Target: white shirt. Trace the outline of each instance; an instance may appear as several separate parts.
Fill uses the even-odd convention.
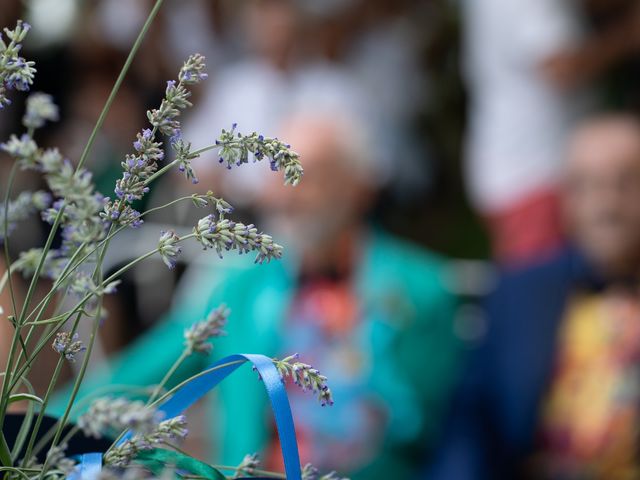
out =
[[[494,212],[506,208],[534,191],[550,186],[557,182],[563,158],[566,138],[574,117],[576,99],[568,93],[559,91],[543,77],[540,71],[541,62],[553,54],[565,51],[575,45],[580,39],[579,19],[571,0],[465,0],[464,7],[466,26],[465,51],[465,67],[471,98],[470,122],[467,137],[467,178],[472,201],[482,212]]]

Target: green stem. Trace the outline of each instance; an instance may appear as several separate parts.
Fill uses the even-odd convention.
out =
[[[97,310],[92,330],[87,347],[87,350],[83,360],[79,374],[74,383],[72,394],[68,402],[63,416],[58,423],[56,429],[52,443],[51,448],[57,445],[63,430],[84,377],[91,357],[91,353],[96,339],[100,322],[100,318],[101,304],[99,304]],[[98,259],[93,274],[94,281],[97,283],[101,280],[102,274],[101,266],[104,259],[104,256],[109,244],[108,239],[104,244],[98,256]],[[75,333],[81,314],[78,314],[72,330],[71,335]],[[58,379],[59,374],[53,376],[49,386],[55,385]],[[107,238],[112,234],[115,227],[112,223],[107,234]],[[43,468],[44,473],[48,466],[48,458]],[[44,477],[42,472],[40,478]]]
[[[164,0],[156,0],[155,4],[148,16],[130,51],[128,56],[112,89],[107,100],[91,133],[79,160],[78,165],[78,169],[83,166],[93,146],[96,137],[104,122],[112,104],[130,67],[135,56],[141,45],[143,40],[146,35]]]
[[[5,236],[3,243],[4,257],[7,269],[6,274],[9,286],[14,318],[17,316],[17,308],[11,276],[11,263],[9,251],[8,228],[9,197],[11,189],[17,169],[17,164],[14,163],[10,172],[7,189],[4,201],[5,214],[3,220],[3,225]],[[3,288],[4,286],[4,277],[3,279]]]
[[[222,147],[224,145],[220,144],[212,144],[207,146],[206,146],[192,152],[191,153],[194,157],[200,155],[205,152],[213,149]]]
[[[99,312],[100,308],[98,308],[98,315],[93,321],[93,325],[86,351],[81,366],[80,371],[74,383],[71,395],[66,408],[58,424],[51,446],[53,448],[58,445],[64,427],[67,421],[72,407],[79,390],[88,366],[100,323]],[[43,470],[40,476],[41,479],[49,466],[49,459],[47,458],[43,467]],[[57,377],[51,382],[57,381]],[[75,326],[77,326],[77,321]]]
[[[149,405],[152,407],[154,407],[160,404],[172,395],[178,390],[191,381],[202,376],[206,375],[211,372],[234,365],[244,363],[246,360],[234,360],[202,371],[194,375],[175,386]]]
[[[10,467],[12,466],[12,462],[10,450],[3,432],[0,436],[0,460],[3,466]]]
[[[81,169],[90,153],[96,138],[106,118],[120,88],[147,33],[160,9],[164,0],[157,0],[148,16],[133,45],[121,70],[101,111],[79,159],[76,171]],[[48,238],[52,238],[56,231],[64,209],[64,204],[56,217],[54,224]],[[41,266],[49,249],[45,247],[41,261],[39,266]],[[38,275],[34,275],[33,280],[37,279],[39,275],[39,270],[37,270]]]
[[[73,262],[76,253],[82,250],[82,248],[78,249],[63,271],[57,279],[54,285],[50,290],[34,309],[24,320],[28,321],[33,317],[36,311],[39,311],[37,317],[44,311],[50,302],[58,287],[81,265],[94,253],[103,246],[120,232],[129,227],[126,225],[118,228],[110,234],[70,268],[69,268]],[[161,206],[152,208],[140,214],[140,218],[144,216],[171,206],[180,202],[187,200],[191,200],[193,196],[184,196]],[[2,284],[4,277],[0,281],[0,293],[2,290]]]
[[[31,455],[36,438],[38,432],[45,415],[46,408],[48,404],[49,398],[53,390],[62,369],[64,356],[61,355],[58,361],[45,395],[34,426],[33,427],[23,459],[23,466],[26,465]]]
[[[12,381],[10,388],[13,389],[21,377],[29,373],[33,365],[34,360],[36,359],[40,352],[49,342],[53,337],[73,315],[77,314],[79,310],[81,310],[84,305],[94,294],[92,293],[86,295],[78,305],[68,312],[67,316],[58,324],[53,327],[39,342],[34,349],[32,355],[25,359],[25,363],[20,368]]]
[[[63,319],[49,332],[44,336],[36,346],[31,356],[25,359],[25,362],[17,373],[17,376],[20,377],[28,373],[32,367],[33,362],[39,353],[66,322],[84,306],[95,294],[95,292],[91,292],[86,295],[73,309],[69,311]],[[134,261],[122,268],[117,273],[118,275],[123,273],[133,266],[138,261]],[[103,282],[99,287],[103,287],[109,282]],[[114,276],[112,275],[109,280],[110,281],[114,280]],[[145,257],[151,256],[148,253]],[[155,251],[150,253],[155,253]]]
[[[272,478],[277,479],[286,479],[286,475],[279,473],[265,470],[257,469],[251,469],[251,474],[254,476],[259,476]],[[215,465],[210,465],[214,468],[220,470],[237,471],[241,471],[240,467],[235,466]],[[242,470],[244,474],[244,469],[242,469]]]
[[[171,162],[160,169],[145,180],[144,184],[145,186],[151,183],[157,178],[165,173],[179,163],[179,159],[176,159]],[[190,153],[194,158],[205,152],[221,146],[220,144],[212,144],[192,152]]]
[[[31,280],[23,305],[18,322],[19,327],[23,323],[25,315],[35,291],[35,288],[38,281],[48,253],[55,237],[55,234],[62,220],[62,213],[66,206],[66,202],[64,202],[55,219],[48,236],[43,249],[42,254]]]
[[[124,273],[143,261],[157,253],[158,253],[159,249],[155,248],[124,266],[103,281],[101,286],[103,287],[115,280]],[[178,243],[188,239],[195,237],[195,233],[192,233],[179,238]]]
[[[155,388],[152,393],[147,402],[147,405],[151,404],[161,392],[164,386],[169,380],[175,372],[190,355],[190,353],[185,349],[167,372],[162,379]]]
[[[187,200],[191,200],[194,198],[191,196],[184,196],[167,203],[161,206],[156,207],[149,209],[142,213],[141,213],[140,217],[144,217],[144,216],[154,212],[160,210],[164,209],[183,201]]]
[[[74,402],[85,374],[88,363],[95,340],[99,323],[99,318],[94,319],[94,326],[87,346],[87,350],[79,373],[74,384],[71,395],[64,413],[60,420],[52,443],[52,447],[58,444],[63,428],[67,421]],[[158,252],[157,248],[153,250],[124,266],[101,283],[102,288],[133,267],[147,258]],[[93,294],[88,294],[79,305],[74,308],[74,311],[81,307]],[[180,239],[182,240],[191,237],[195,234],[190,234]],[[45,472],[48,465],[45,462]]]
[[[156,179],[175,166],[179,161],[180,160],[176,159],[171,162],[160,169],[150,176],[144,181],[144,186],[148,185]]]
[[[22,478],[27,479],[25,480],[30,480],[28,475],[24,472],[28,471],[31,473],[37,473],[40,471],[36,469],[27,469],[19,468],[21,469],[10,467],[0,467],[0,472],[6,472],[7,474],[12,473],[17,474]]]
[[[76,172],[81,169],[90,153],[98,133],[102,126],[136,54],[139,49],[146,34],[158,12],[164,0],[157,0],[145,22],[125,62],[85,146],[77,165]],[[64,208],[64,204],[55,219],[44,247],[42,256],[33,276],[16,326],[9,358],[7,371],[11,371],[13,366],[11,364],[16,345],[16,339],[20,338],[20,327],[23,323],[45,260],[61,221]],[[0,402],[0,426],[4,421],[9,393],[5,387],[12,381],[7,374],[3,380],[2,398]],[[0,459],[3,465],[11,466],[10,452],[8,459],[4,453],[6,442],[4,435],[0,433]],[[83,363],[78,380],[74,386],[71,403],[78,391],[80,382],[84,375],[88,361]],[[93,344],[99,323],[99,319],[97,317],[94,321],[94,327],[87,353],[88,359]],[[36,319],[36,323],[46,306],[52,297],[48,298]],[[55,383],[59,374],[59,370],[50,383],[51,388]],[[70,408],[67,408],[62,425],[66,421]],[[28,371],[30,367],[30,362],[26,362],[24,370]],[[47,466],[46,464],[39,477],[43,478]],[[59,438],[60,432],[59,430],[54,439],[54,445]],[[95,273],[99,276],[99,263]],[[5,228],[7,224],[7,216],[5,212]],[[103,248],[101,258],[103,258],[105,249]],[[8,277],[11,286],[10,271]],[[18,314],[14,306],[14,315]],[[8,261],[6,267],[11,268]],[[30,448],[34,442],[30,442]]]
[[[63,280],[60,282],[60,277],[65,276],[71,265],[75,262],[76,258],[86,245],[85,241],[74,253],[61,273],[59,279],[55,282],[46,296],[38,304],[31,313],[24,318],[21,327],[25,326],[36,311],[38,311],[36,317],[36,321],[41,317],[43,313],[49,305],[53,297]],[[35,326],[31,326],[28,331],[24,343],[28,345],[35,330]],[[23,357],[23,355],[26,359],[26,351],[23,349],[18,358],[18,364]]]
[[[5,373],[3,377],[0,393],[0,462],[2,466],[12,467],[12,462],[10,453],[3,429],[5,416],[11,389],[7,389],[11,379],[9,373],[13,367],[13,359],[19,338],[21,341],[19,325],[14,324],[14,331],[6,363]],[[16,309],[15,297],[11,277],[10,262],[8,242],[8,222],[9,200],[10,193],[14,177],[17,170],[17,165],[15,162],[10,172],[6,194],[5,193],[4,206],[5,210],[3,219],[5,236],[4,241],[4,252],[10,289],[14,319],[17,314]]]

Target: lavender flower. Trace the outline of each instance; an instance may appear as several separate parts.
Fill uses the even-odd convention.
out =
[[[86,350],[82,342],[78,339],[79,337],[77,333],[73,334],[66,332],[61,332],[56,335],[52,344],[53,350],[66,358],[69,362],[75,362],[75,356],[80,353]]]
[[[148,162],[143,157],[134,155],[126,155],[125,161],[121,163],[124,171],[123,177],[116,182],[115,192],[118,198],[124,200],[129,203],[142,198],[149,190],[145,182],[157,169],[157,164],[154,162]]]
[[[258,232],[254,225],[246,225],[221,218],[217,220],[212,214],[199,220],[198,224],[194,229],[195,236],[205,249],[214,248],[222,259],[222,251],[238,250],[240,254],[252,251],[258,252],[254,262],[259,263],[269,262],[272,258],[281,258],[283,247],[275,243],[270,235]]]
[[[99,215],[105,204],[106,200],[100,193],[96,192],[91,173],[85,169],[76,169],[68,159],[64,159],[57,149],[47,149],[40,153],[37,162],[37,169],[43,173],[49,187],[55,196],[59,198],[50,209],[42,211],[42,219],[52,224],[64,205],[64,214],[61,218],[63,243],[60,253],[69,253],[85,242],[88,246],[103,239],[106,234],[106,224]]]
[[[254,453],[245,455],[245,456],[241,462],[237,467],[235,472],[232,478],[234,479],[241,478],[247,476],[251,476],[255,475],[255,471],[260,467],[260,462],[258,454]]]
[[[28,61],[18,55],[22,47],[21,43],[30,29],[30,25],[18,19],[17,26],[13,29],[4,28],[4,32],[10,43],[4,41],[0,33],[0,110],[5,105],[11,104],[9,100],[6,96],[6,91],[13,89],[23,91],[28,90],[33,81],[35,70],[33,61]]]
[[[212,191],[208,190],[206,194],[193,194],[191,198],[194,205],[199,208],[203,208],[209,205],[213,206],[221,217],[224,218],[224,215],[227,214],[232,213],[233,207],[227,202],[224,199],[215,197]]]
[[[5,80],[5,84],[8,89],[13,89],[21,91],[28,91],[33,81],[35,70],[32,65],[36,64],[32,61],[26,61],[23,57],[18,57],[8,61],[5,66],[8,71]]]
[[[319,474],[319,473],[318,469],[308,462],[303,468],[302,471],[302,480],[318,480]]]
[[[9,105],[12,103],[10,99],[6,97],[7,91],[7,89],[0,82],[0,110],[4,109],[4,107]]]
[[[44,251],[40,248],[33,248],[20,253],[18,259],[13,266],[13,270],[22,273],[25,278],[29,278],[34,274]],[[55,280],[62,271],[67,261],[57,250],[49,250],[45,259],[41,275],[46,278]]]
[[[210,313],[205,320],[196,323],[184,332],[185,346],[188,354],[195,352],[203,353],[209,355],[213,347],[209,342],[210,339],[226,335],[226,333],[223,329],[226,325],[229,312],[225,305],[221,305]]]
[[[74,471],[76,466],[76,462],[70,458],[66,457],[65,453],[68,447],[67,443],[63,443],[50,449],[47,454],[46,464],[52,466],[56,470],[63,474],[65,478]]]
[[[344,477],[340,477],[334,470],[328,474],[320,476],[318,469],[309,463],[304,466],[302,473],[302,480],[350,480]]]
[[[164,152],[162,151],[160,142],[156,142],[152,130],[145,129],[136,135],[136,141],[132,144],[137,153],[133,155],[127,155],[121,164],[124,171],[121,178],[116,182],[115,192],[118,198],[126,203],[130,203],[136,200],[140,200],[149,190],[147,186],[147,181],[158,169],[158,162],[164,158]],[[119,215],[112,220],[118,220],[122,224],[122,217]]]
[[[31,201],[33,208],[39,211],[47,208],[50,204],[52,200],[51,195],[47,192],[41,191],[37,191],[32,194]]]
[[[105,294],[112,294],[116,292],[118,286],[121,282],[120,280],[116,280],[107,284],[104,287],[95,283],[91,275],[86,272],[80,271],[73,276],[69,286],[70,291],[81,298],[89,294],[93,294],[97,296],[101,296]]]
[[[132,143],[137,154],[128,154],[121,164],[123,168],[123,177],[116,182],[115,191],[116,195],[120,201],[108,202],[105,208],[105,219],[125,225],[130,224],[134,227],[139,226],[136,220],[138,216],[131,209],[123,216],[127,207],[126,204],[142,198],[150,190],[146,185],[147,181],[158,169],[157,162],[165,158],[159,142],[156,142],[152,130],[145,129],[137,135],[137,139]]]
[[[196,84],[203,80],[204,80],[209,76],[203,71],[206,67],[204,55],[199,54],[192,54],[185,62],[181,69],[178,77],[181,82],[189,85]]]
[[[104,207],[104,211],[99,214],[105,221],[116,222],[121,225],[125,226],[128,225],[134,228],[139,228],[143,223],[140,212],[127,205],[120,201],[113,202],[109,201]]]
[[[271,170],[284,172],[285,184],[298,185],[303,175],[303,169],[297,153],[291,150],[291,146],[275,138],[268,138],[254,132],[248,136],[236,132],[237,125],[235,123],[229,131],[223,129],[220,137],[216,140],[216,144],[220,146],[219,161],[230,169],[234,165],[238,166],[248,163],[250,153],[255,161],[259,161],[265,158],[269,159]]]
[[[199,181],[191,164],[191,160],[200,156],[191,152],[191,143],[183,140],[179,132],[172,137],[170,144],[176,155],[176,159],[178,163],[178,168],[180,172],[184,173],[185,177],[196,185]]]
[[[274,363],[280,374],[283,379],[291,377],[294,383],[304,391],[308,390],[316,394],[322,406],[333,405],[333,400],[331,391],[327,384],[327,378],[316,369],[309,365],[298,361],[300,354],[295,354],[287,357],[282,360],[274,359]]]
[[[0,149],[7,153],[16,160],[22,169],[35,169],[37,166],[38,154],[39,154],[37,145],[33,139],[28,135],[24,134],[19,137],[13,134],[12,134],[7,142],[0,144]]]
[[[4,240],[8,236],[14,231],[18,223],[27,219],[39,209],[47,206],[52,197],[47,193],[42,191],[37,192],[22,192],[13,200],[9,202],[6,211],[4,204],[0,205],[0,240]],[[7,223],[7,231],[5,231],[5,215]]]
[[[12,30],[7,28],[3,29],[6,35],[11,42],[15,43],[18,50],[20,49],[19,44],[25,39],[26,35],[31,28],[31,25],[19,19],[17,22],[16,28]],[[10,49],[2,41],[0,36],[0,47],[6,50]]]
[[[145,129],[138,133],[136,141],[133,142],[134,149],[148,162],[160,162],[164,157],[164,152],[161,148],[161,143],[154,140],[154,136],[152,130],[148,129]]]
[[[53,101],[51,95],[39,92],[30,95],[27,99],[26,104],[26,111],[23,117],[22,122],[25,127],[35,129],[40,128],[44,125],[46,121],[57,121],[59,118],[59,113],[57,105]]]
[[[173,80],[169,80],[165,90],[165,97],[162,101],[159,108],[147,112],[147,117],[150,123],[163,134],[169,136],[174,136],[180,129],[180,124],[177,118],[182,110],[192,106],[188,99],[191,94],[185,87],[182,82],[177,83]]]
[[[203,57],[199,55],[192,55],[185,63],[179,73],[179,82],[172,80],[168,81],[166,86],[165,95],[158,109],[154,109],[147,112],[147,117],[154,130],[146,129],[137,134],[137,138],[133,144],[136,154],[128,155],[122,164],[124,172],[122,178],[117,181],[115,189],[117,200],[107,202],[100,216],[104,221],[124,225],[129,225],[135,228],[142,224],[139,213],[128,205],[134,201],[142,198],[149,190],[148,184],[152,175],[156,172],[158,167],[157,162],[163,159],[164,153],[161,148],[161,143],[156,141],[154,132],[158,131],[167,136],[174,137],[179,133],[180,125],[177,119],[182,110],[192,105],[188,100],[190,93],[185,86],[196,83],[207,76],[201,72],[204,68]],[[181,164],[182,168],[192,180],[196,180],[195,175],[186,158]]]
[[[186,418],[182,415],[160,422],[155,429],[148,433],[135,435],[130,439],[125,441],[121,444],[110,449],[104,457],[104,465],[120,468],[126,467],[137,454],[141,451],[153,449],[160,444],[169,442],[176,439],[184,439],[188,433],[186,426]]]
[[[165,93],[165,97],[162,101],[159,108],[147,112],[147,117],[151,125],[165,135],[172,136],[180,129],[180,124],[177,118],[180,114],[179,105],[185,108],[192,105],[187,99],[190,95],[186,88],[180,84],[176,86],[175,81],[168,81]]]
[[[181,248],[178,244],[180,239],[176,233],[170,230],[170,231],[162,231],[158,244],[158,251],[165,265],[170,269],[174,269],[178,258],[181,253]]]
[[[144,402],[138,401],[132,401],[122,398],[101,397],[95,400],[86,413],[79,418],[77,425],[87,436],[98,438],[109,431],[118,432],[129,429],[141,435],[147,435],[157,430],[162,418],[162,414],[153,408],[145,406]]]

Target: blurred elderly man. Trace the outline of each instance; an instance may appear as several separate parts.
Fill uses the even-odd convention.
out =
[[[640,478],[639,438],[640,414],[640,298],[637,286],[640,269],[640,121],[629,116],[614,115],[593,119],[580,126],[571,139],[564,192],[565,216],[574,245],[548,263],[506,274],[488,302],[488,332],[480,348],[473,354],[433,476],[428,478],[448,480],[492,479],[614,480]]]
[[[312,113],[292,118],[282,133],[301,155],[305,169],[305,180],[295,189],[274,184],[266,188],[261,204],[264,211],[263,225],[286,247],[285,259],[254,267],[251,259],[228,257],[224,263],[187,273],[185,293],[169,316],[116,360],[113,373],[87,385],[87,391],[101,383],[142,384],[158,382],[181,351],[183,329],[224,301],[231,310],[227,338],[218,341],[214,350],[218,358],[229,353],[252,352],[281,357],[296,352],[329,377],[336,405],[321,409],[313,397],[292,389],[290,393],[303,461],[361,479],[411,478],[427,455],[450,395],[460,347],[451,322],[457,302],[444,286],[442,277],[447,264],[442,258],[371,227],[365,218],[376,196],[377,179],[369,162],[368,146],[354,124],[340,118]],[[212,456],[228,465],[239,463],[246,453],[261,452],[267,466],[277,468],[281,459],[263,387],[248,370],[224,381],[215,397],[210,430],[213,437]],[[174,379],[179,381],[205,367],[211,360],[202,355]]]

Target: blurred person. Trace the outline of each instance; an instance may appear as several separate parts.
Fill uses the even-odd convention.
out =
[[[191,267],[185,275],[176,306],[165,319],[122,354],[111,365],[112,373],[99,375],[84,386],[84,394],[105,383],[140,385],[158,382],[182,350],[183,330],[223,302],[231,309],[227,337],[215,343],[215,357],[241,352],[257,352],[281,358],[299,350],[303,358],[329,377],[336,405],[320,409],[316,399],[294,389],[289,390],[299,438],[302,461],[360,479],[412,478],[428,451],[445,407],[457,367],[459,343],[454,333],[452,319],[457,301],[445,288],[442,277],[448,265],[444,259],[372,227],[365,219],[378,190],[367,142],[363,142],[356,123],[339,114],[327,115],[311,111],[290,117],[281,134],[299,151],[305,168],[305,180],[295,189],[282,186],[279,179],[268,185],[260,202],[265,220],[263,227],[271,229],[287,251],[284,259],[256,267],[249,258],[228,256],[224,262]],[[277,436],[268,412],[268,400],[262,384],[248,370],[227,379],[216,391],[210,414],[211,456],[229,465],[238,464],[247,452],[261,452],[267,466],[278,468]],[[195,355],[171,382],[175,383],[207,366],[211,358]]]
[[[638,14],[637,5],[602,32],[592,33],[586,31],[581,2],[570,0],[469,0],[464,2],[466,74],[471,97],[470,117],[466,145],[468,187],[473,205],[486,219],[497,260],[504,264],[518,264],[552,255],[563,243],[563,235],[559,212],[558,185],[566,136],[581,113],[580,87],[624,57],[637,52],[639,44],[637,36]],[[606,2],[587,0],[602,9]],[[621,2],[608,2],[610,6]]]
[[[296,110],[313,108],[323,111],[345,110],[360,117],[360,121],[367,121],[372,118],[373,101],[364,91],[353,72],[336,62],[327,61],[315,52],[309,52],[307,48],[312,39],[304,29],[309,14],[295,0],[250,0],[241,7],[237,28],[240,47],[233,61],[216,69],[211,69],[211,80],[207,82],[201,100],[185,118],[183,136],[195,146],[211,144],[220,134],[222,129],[230,129],[235,122],[241,132],[257,131],[267,136],[275,136],[277,127],[289,115]],[[251,208],[265,186],[264,177],[253,171],[240,169],[227,172],[218,164],[215,154],[205,154],[194,162],[202,184],[219,192],[239,207]],[[331,4],[322,10],[326,16],[341,5]]]
[[[593,118],[580,125],[571,137],[563,194],[565,217],[573,242],[546,263],[506,272],[487,302],[488,332],[480,345],[469,357],[468,370],[459,390],[443,445],[429,480],[515,479],[526,478],[545,480],[612,480],[640,478],[640,384],[637,379],[640,366],[640,296],[638,279],[640,274],[640,120],[627,115],[616,114]]]

